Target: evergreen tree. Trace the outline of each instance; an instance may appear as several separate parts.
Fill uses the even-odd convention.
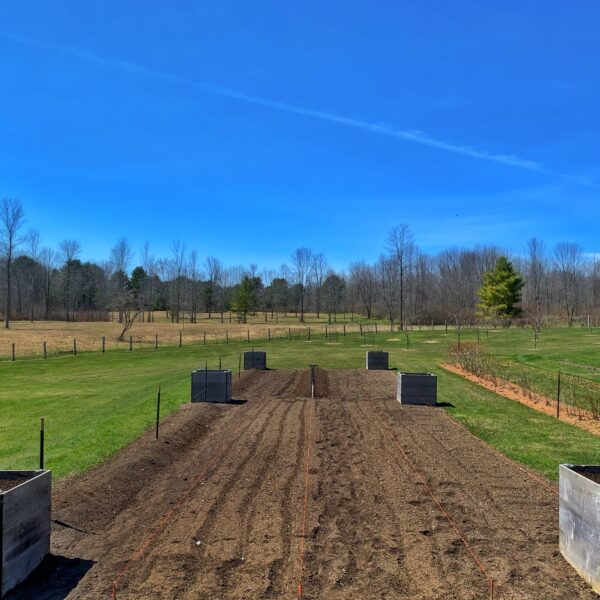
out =
[[[143,287],[147,279],[147,275],[145,270],[141,266],[137,266],[132,272],[130,282],[130,288],[133,293],[133,297],[137,298],[139,293]]]
[[[484,275],[483,284],[478,293],[480,302],[478,306],[482,315],[505,318],[519,317],[521,313],[521,309],[518,305],[521,299],[521,291],[524,285],[524,280],[506,257],[502,256],[497,259],[495,267]]]
[[[247,323],[247,314],[256,304],[257,299],[254,279],[247,276],[244,276],[243,280],[237,287],[234,293],[233,302],[236,310],[238,314],[238,318],[241,323]]]

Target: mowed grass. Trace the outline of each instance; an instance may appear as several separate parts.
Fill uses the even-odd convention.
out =
[[[312,362],[326,368],[364,368],[364,352],[371,347],[390,351],[390,365],[402,370],[435,372],[439,377],[439,401],[449,405],[444,409],[494,448],[553,479],[557,477],[558,463],[600,463],[600,438],[488,391],[438,367],[445,360],[449,346],[456,341],[456,332],[437,329],[410,332],[408,350],[404,334],[387,332],[361,337],[355,334],[333,336],[327,339],[320,332],[309,340],[297,336],[291,341],[281,339],[258,342],[169,347],[84,353],[78,355],[0,362],[0,468],[28,469],[37,467],[39,447],[39,417],[46,417],[46,464],[59,478],[91,467],[135,439],[155,421],[157,385],[162,388],[161,411],[164,417],[189,400],[190,372],[208,362],[209,368],[216,368],[221,355],[222,366],[237,371],[240,353],[253,347],[267,350],[269,366],[275,368],[303,368]],[[531,331],[519,329],[479,331],[480,343],[494,353],[551,370],[557,369],[600,379],[596,344],[600,343],[600,335],[579,329],[544,330],[535,350]],[[461,340],[475,342],[478,334],[473,330],[465,330]]]

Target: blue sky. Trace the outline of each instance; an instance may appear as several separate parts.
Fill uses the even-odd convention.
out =
[[[167,256],[172,240],[181,239],[204,256],[213,254],[230,263],[278,266],[301,244],[325,253],[336,267],[355,259],[376,260],[391,225],[407,221],[424,251],[435,252],[447,246],[495,243],[518,253],[532,235],[553,243],[564,239],[579,242],[588,253],[600,252],[597,232],[600,221],[600,35],[600,5],[594,0],[573,3],[520,1],[301,2],[96,1],[21,1],[0,7],[0,196],[18,196],[26,208],[29,226],[39,229],[47,246],[71,236],[81,240],[84,258],[104,259],[115,240],[126,235],[137,250],[148,239],[154,254]]]

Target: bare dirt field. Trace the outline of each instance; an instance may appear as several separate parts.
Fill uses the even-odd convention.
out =
[[[29,581],[9,595],[9,599],[107,598],[234,599],[306,598],[311,599],[469,599],[490,597],[489,577],[494,579],[494,599],[567,599],[596,597],[559,555],[555,486],[496,453],[451,419],[441,408],[400,406],[395,400],[395,373],[358,371],[318,371],[317,398],[311,399],[308,371],[246,372],[234,386],[235,405],[190,404],[165,421],[158,442],[150,432],[97,469],[59,485],[54,493],[52,555]]]

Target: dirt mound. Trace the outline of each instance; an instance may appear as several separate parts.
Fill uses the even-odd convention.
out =
[[[222,405],[200,403],[183,405],[179,411],[161,423],[159,439],[155,439],[155,429],[147,431],[138,441],[119,452],[102,465],[80,476],[62,481],[53,497],[53,515],[55,521],[67,522],[75,527],[82,523],[86,528],[90,523],[92,531],[99,531],[114,519],[115,515],[127,509],[135,500],[136,495],[147,485],[148,480],[172,467],[173,463],[186,454],[209,430],[214,421],[222,416],[227,408]]]

